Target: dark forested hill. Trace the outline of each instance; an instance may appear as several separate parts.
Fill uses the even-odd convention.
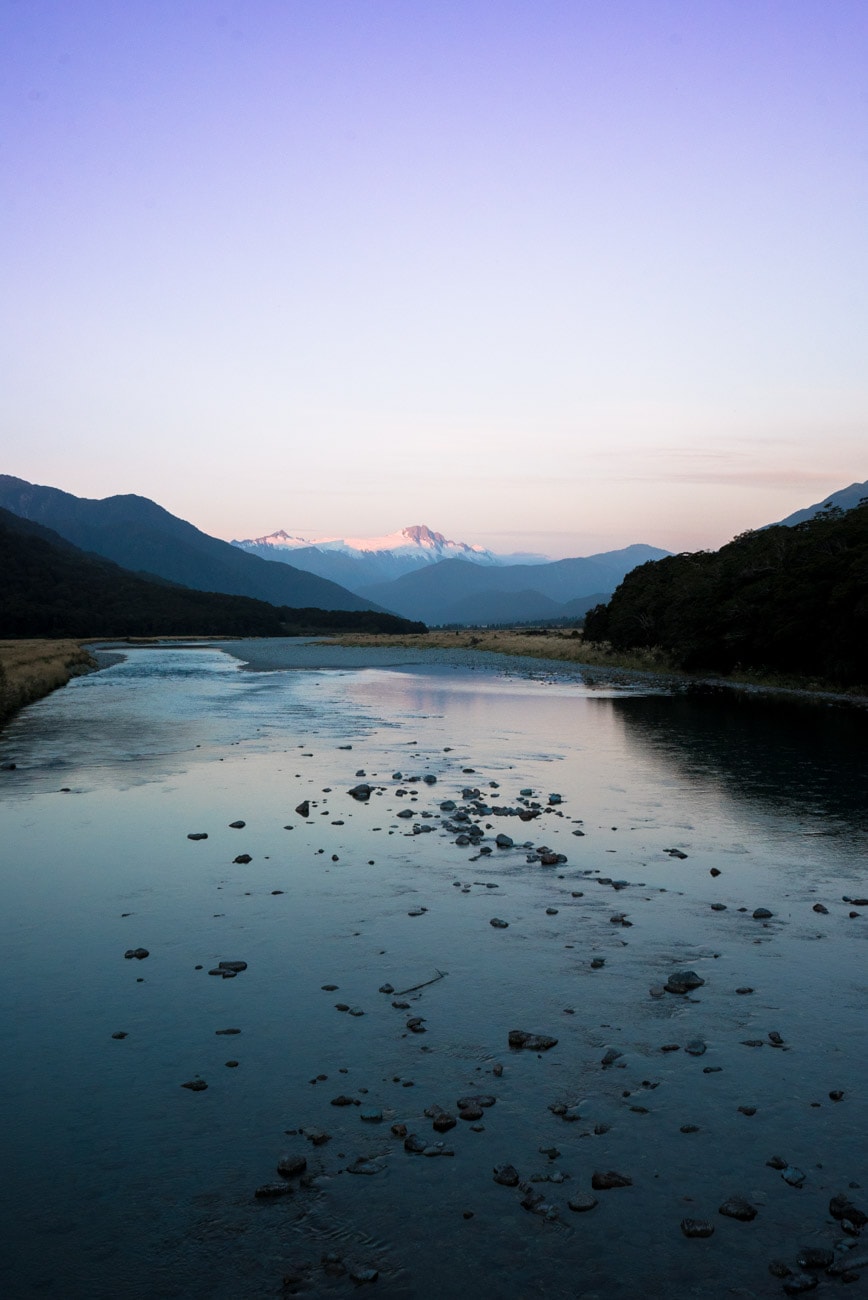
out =
[[[793,527],[779,525],[741,535],[718,551],[678,555],[641,566],[628,574],[607,604],[595,607],[586,617],[585,632],[589,640],[608,641],[616,648],[659,646],[683,669],[729,673],[736,669],[806,675],[844,686],[868,685],[868,503],[845,512],[833,509]]]
[[[424,629],[398,618],[369,610],[353,611],[280,607],[252,598],[191,590],[166,581],[147,579],[127,571],[99,556],[86,554],[50,530],[0,509],[0,638],[31,637],[113,637],[165,635],[268,636],[315,634],[331,630],[402,632]]]
[[[0,475],[0,507],[51,529],[76,546],[102,556],[134,572],[145,572],[197,590],[247,596],[282,606],[351,610],[369,609],[373,604],[336,584],[287,564],[266,561],[200,531],[188,522],[174,516],[150,499],[130,494],[96,500],[81,498],[52,487],[37,485],[6,475]]]

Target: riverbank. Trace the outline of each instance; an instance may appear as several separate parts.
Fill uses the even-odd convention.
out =
[[[0,641],[0,726],[21,708],[67,684],[71,678],[96,667],[95,660],[81,642],[69,639],[29,639]]]
[[[804,678],[748,673],[734,673],[727,677],[689,673],[673,667],[667,655],[659,649],[614,650],[606,644],[585,641],[580,631],[569,629],[506,629],[468,628],[456,631],[437,631],[409,636],[374,635],[360,636],[347,635],[330,638],[328,643],[361,648],[369,647],[458,650],[463,649],[573,663],[579,666],[655,675],[663,682],[690,685],[702,690],[733,689],[753,693],[784,696],[830,703],[842,703],[868,707],[868,696],[855,691],[837,690],[828,683]]]

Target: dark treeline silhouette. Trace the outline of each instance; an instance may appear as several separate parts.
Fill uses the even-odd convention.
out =
[[[83,552],[47,529],[0,509],[0,638],[171,636],[285,636],[314,635],[327,632],[423,632],[426,626],[372,610],[352,611],[277,606],[253,598],[192,590],[157,578],[132,573],[99,556]]]
[[[764,674],[796,674],[851,688],[868,684],[868,501],[846,512],[833,508],[793,527],[776,526],[740,535],[718,551],[683,554],[647,563],[628,574],[608,603],[594,607],[585,618],[586,639],[609,642],[615,649],[658,646],[669,654],[674,665],[689,671],[713,671],[727,675],[737,669]]]

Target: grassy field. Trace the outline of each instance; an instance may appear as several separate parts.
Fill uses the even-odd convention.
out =
[[[640,649],[632,652],[614,652],[607,646],[584,641],[580,632],[554,629],[527,631],[512,629],[493,630],[480,628],[402,636],[371,635],[365,636],[343,635],[328,639],[347,646],[378,646],[429,649],[468,649],[559,660],[594,666],[669,673],[673,671],[667,658],[661,651]]]
[[[21,707],[46,695],[55,689],[66,684],[70,678],[96,665],[89,653],[77,640],[61,640],[35,639],[0,641],[0,725]]]
[[[826,682],[778,674],[736,671],[726,678],[707,673],[695,674],[674,668],[666,653],[658,649],[638,649],[631,651],[615,651],[606,643],[586,642],[579,631],[553,629],[524,631],[520,629],[493,630],[478,628],[454,632],[440,631],[408,636],[338,636],[328,640],[342,645],[453,649],[470,649],[564,661],[601,668],[621,669],[630,672],[656,673],[687,682],[716,682],[774,692],[793,692],[803,695],[851,700],[862,705],[866,697],[857,690],[842,690]]]

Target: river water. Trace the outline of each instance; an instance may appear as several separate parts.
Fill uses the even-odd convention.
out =
[[[574,667],[455,653],[359,652],[292,642],[235,642],[223,646],[142,648],[23,711],[0,735],[0,930],[4,1109],[3,1294],[14,1298],[347,1296],[362,1288],[385,1297],[593,1297],[782,1295],[767,1266],[812,1244],[842,1250],[855,1243],[828,1214],[829,1198],[842,1191],[868,1212],[866,954],[866,863],[866,716],[853,710],[679,694],[643,684],[584,679]],[[425,1111],[483,1094],[482,1116],[437,1133]],[[256,1198],[284,1155],[308,1160],[285,1197]],[[596,1192],[594,1209],[571,1210],[605,1171],[623,1173],[631,1185]],[[705,982],[686,995],[659,991],[674,970],[691,969]],[[546,1052],[509,1047],[514,1028],[558,1039]],[[751,1223],[720,1215],[719,1206],[736,1195],[758,1210]],[[687,1239],[683,1218],[708,1220],[714,1235]],[[222,961],[248,963],[233,979],[208,974]],[[510,1163],[520,1186],[495,1183],[493,1169]],[[476,821],[485,838],[461,845],[457,833]],[[804,1176],[788,1175],[766,1163],[777,1155]],[[406,1151],[399,1124],[428,1152]],[[365,802],[348,794],[360,782],[372,787]],[[541,848],[563,860],[542,866]]]

